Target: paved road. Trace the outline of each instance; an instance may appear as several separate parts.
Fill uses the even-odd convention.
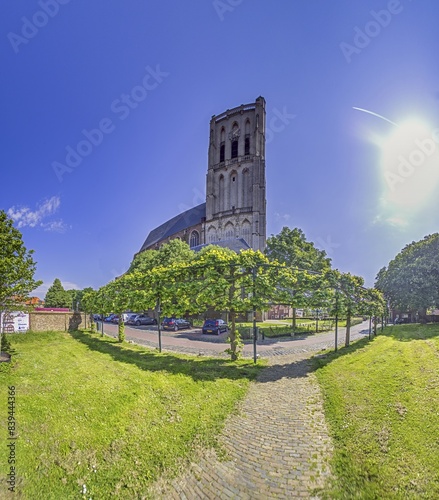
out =
[[[230,346],[226,341],[228,334],[224,333],[218,336],[201,334],[201,329],[183,330],[177,332],[162,331],[162,349],[164,350],[198,355],[215,356],[228,356],[223,352]],[[335,332],[329,332],[305,336],[297,336],[293,338],[266,339],[257,342],[257,354],[261,357],[283,356],[305,352],[312,352],[335,347]],[[126,339],[142,345],[158,348],[158,336],[157,327],[136,327],[126,326]],[[351,328],[351,340],[355,340],[368,335],[368,321]],[[111,336],[117,336],[117,325],[104,323],[104,332]],[[253,357],[253,343],[245,343],[243,351],[243,357]],[[345,328],[339,328],[337,345],[342,346],[345,342]]]

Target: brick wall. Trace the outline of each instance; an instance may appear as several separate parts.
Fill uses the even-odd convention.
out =
[[[29,327],[31,331],[61,331],[76,330],[79,328],[88,328],[90,325],[90,321],[88,315],[84,313],[65,312],[36,311],[30,312],[29,323],[30,323]]]

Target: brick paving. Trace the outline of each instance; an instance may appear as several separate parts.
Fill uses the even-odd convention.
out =
[[[257,349],[260,356],[268,359],[269,366],[262,371],[249,390],[237,413],[229,416],[219,439],[220,458],[215,450],[202,450],[197,461],[191,464],[184,473],[171,483],[160,481],[155,484],[152,491],[153,498],[182,500],[203,499],[265,499],[318,498],[330,476],[329,463],[333,448],[324,417],[322,396],[315,375],[310,369],[310,357],[318,351],[334,347],[334,333],[258,342]],[[163,350],[209,356],[222,356],[227,345],[222,338],[201,338],[190,332],[186,334],[165,334],[162,339]],[[127,339],[153,348],[157,347],[156,332],[127,329]],[[351,328],[351,342],[368,336],[364,323]],[[245,357],[253,357],[253,344],[246,344],[243,353]],[[337,345],[344,346],[344,329],[340,329]],[[115,335],[116,331],[105,326],[106,334]]]
[[[192,463],[186,472],[160,491],[155,491],[155,498],[170,499],[267,499],[316,498],[330,476],[329,461],[333,449],[324,418],[321,392],[314,374],[309,368],[309,352],[286,356],[269,358],[270,365],[260,373],[257,381],[253,383],[237,414],[229,416],[219,438],[220,448],[225,451],[225,458],[220,459],[214,449],[204,452],[197,463]]]

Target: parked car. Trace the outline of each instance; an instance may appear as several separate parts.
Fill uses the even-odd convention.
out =
[[[115,324],[119,323],[119,315],[115,315],[117,314],[113,315],[111,319],[111,323],[115,323]]]
[[[221,319],[206,319],[203,325],[202,329],[202,333],[204,334],[213,333],[218,335],[223,332],[227,332],[228,330],[228,326],[226,322]]]
[[[104,319],[105,322],[111,322],[114,316],[116,316],[115,314],[111,314],[106,317]]]
[[[162,328],[166,330],[170,330],[177,331],[181,329],[190,328],[191,328],[191,323],[188,321],[184,319],[180,318],[164,318],[162,324]]]
[[[130,320],[127,321],[128,324],[132,324],[137,326],[144,325],[153,325],[157,324],[157,320],[148,316],[149,315],[143,314],[138,314],[128,319]]]

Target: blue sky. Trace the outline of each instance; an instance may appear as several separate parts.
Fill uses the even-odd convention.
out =
[[[300,0],[129,0],[28,0],[3,4],[0,28],[2,63],[1,81],[2,191],[0,208],[9,212],[22,232],[27,248],[34,248],[38,276],[48,287],[57,276],[68,287],[98,287],[125,271],[150,230],[181,211],[204,201],[209,117],[264,95],[267,105],[268,140],[266,157],[268,235],[278,233],[284,225],[298,227],[332,258],[335,268],[363,276],[370,287],[377,272],[407,244],[439,229],[439,69],[437,62],[439,5],[433,0],[352,1]]]

